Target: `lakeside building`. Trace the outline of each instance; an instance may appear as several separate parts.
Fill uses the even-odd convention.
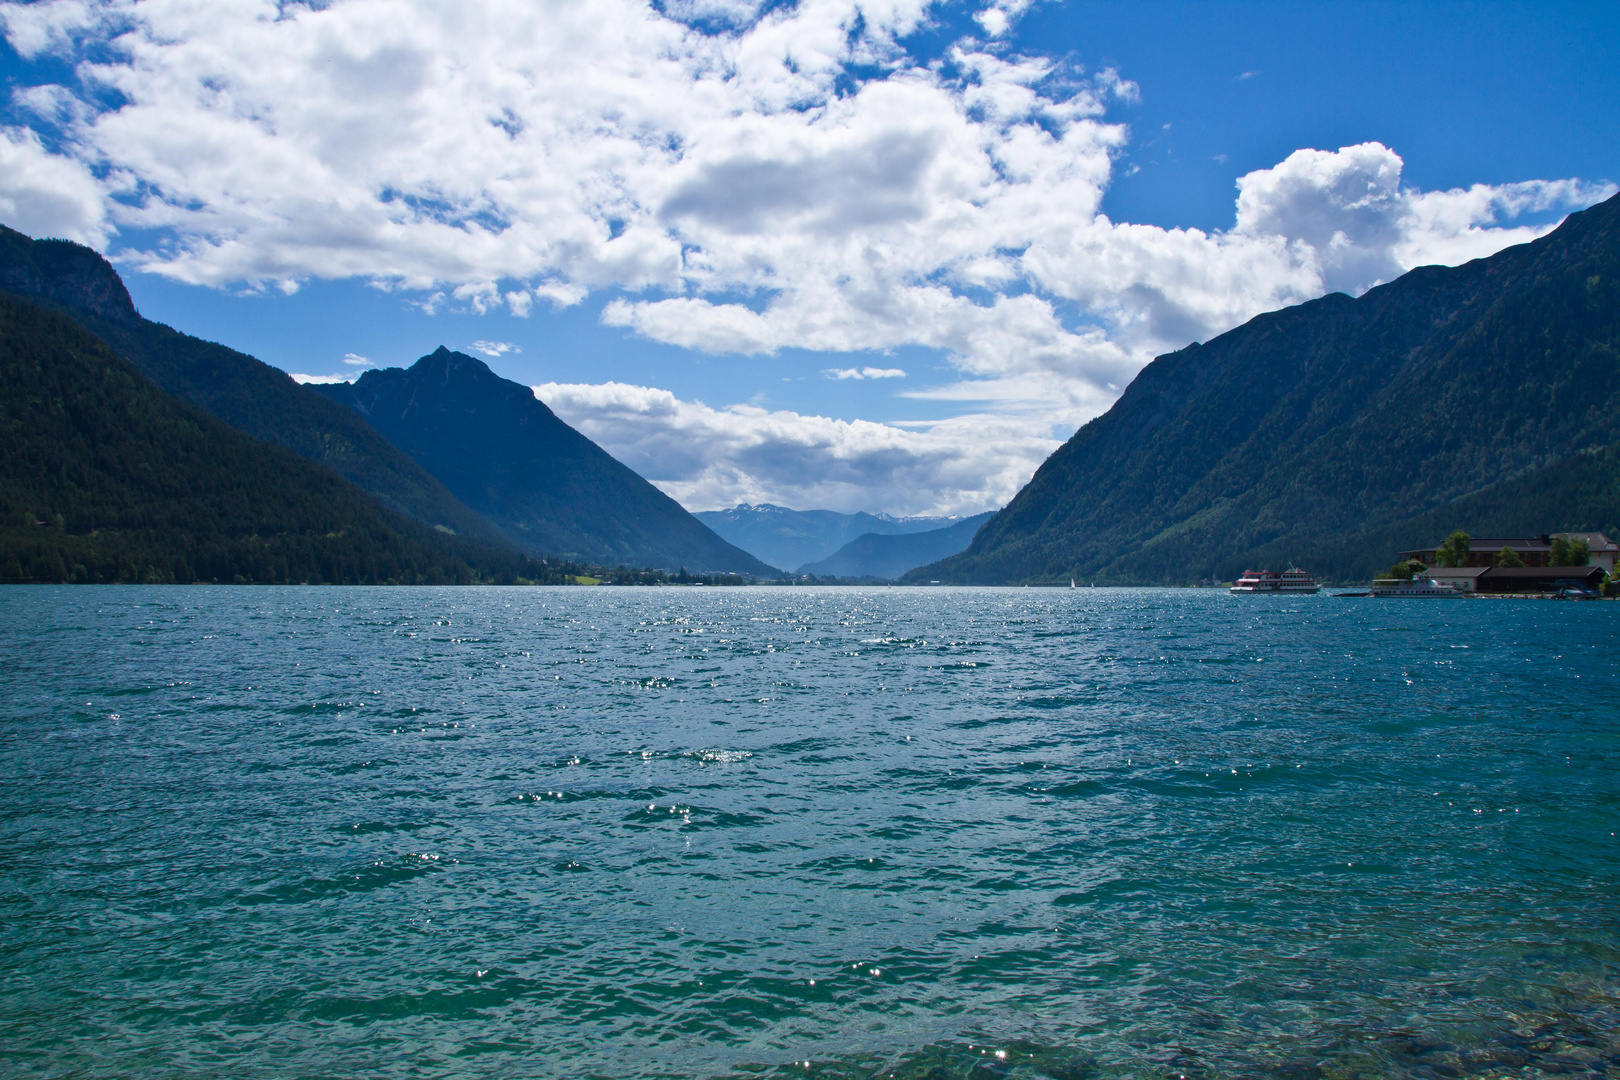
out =
[[[1469,567],[1449,568],[1437,567],[1423,572],[1421,576],[1470,594],[1544,593],[1556,591],[1559,582],[1576,582],[1586,589],[1597,591],[1601,588],[1605,571],[1600,565],[1583,566]]]
[[[1471,538],[1463,569],[1494,568],[1502,549],[1512,549],[1524,563],[1526,569],[1549,568],[1552,541],[1557,535],[1572,540],[1584,540],[1590,549],[1587,567],[1557,567],[1552,569],[1571,572],[1560,576],[1574,578],[1582,576],[1573,572],[1596,568],[1613,573],[1620,547],[1602,532],[1563,532],[1535,537],[1505,538]],[[1438,544],[1429,548],[1399,552],[1401,560],[1415,559],[1431,567],[1438,563]]]
[[[1478,579],[1492,568],[1486,567],[1470,567],[1450,568],[1434,567],[1420,576],[1432,579],[1438,583],[1450,586],[1465,594],[1470,594],[1482,591],[1478,586]]]

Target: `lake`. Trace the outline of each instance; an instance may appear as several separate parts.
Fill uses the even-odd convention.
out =
[[[1620,603],[1243,597],[1205,590],[712,588],[570,589],[9,587],[0,591],[0,943],[0,1070],[15,1076],[88,1077],[1013,1077],[1091,1078],[1620,1076]]]

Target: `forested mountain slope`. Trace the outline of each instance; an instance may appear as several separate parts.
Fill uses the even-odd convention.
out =
[[[1458,528],[1474,537],[1534,536],[1550,532],[1601,532],[1620,540],[1620,444],[1600,450],[1580,452],[1548,465],[1448,502],[1439,508],[1396,522],[1301,543],[1280,544],[1257,552],[1255,562],[1277,565],[1289,557],[1303,565],[1332,568],[1340,580],[1367,581],[1392,564],[1396,552],[1434,546]]]
[[[1620,439],[1620,201],[1619,197],[1572,216],[1547,237],[1456,268],[1422,267],[1355,299],[1339,294],[1263,315],[1209,342],[1162,356],[1146,367],[1109,412],[1081,428],[959,555],[913,572],[908,578],[983,583],[1067,580],[1069,576],[1114,583],[1173,583],[1235,574],[1251,564],[1279,564],[1311,550],[1335,561],[1309,568],[1329,576],[1351,576],[1349,540],[1440,509],[1454,500]],[[1553,519],[1536,532],[1575,526]]]
[[[369,370],[354,383],[318,387],[328,398],[351,408],[439,480],[464,503],[498,526],[510,541],[535,554],[556,554],[609,564],[776,576],[776,570],[721,539],[673,500],[560,419],[524,385],[501,378],[475,357],[441,348],[408,369]]]
[[[204,409],[241,431],[283,446],[342,475],[397,512],[471,539],[504,544],[494,527],[458,502],[444,486],[350,411],[294,382],[287,374],[252,357],[140,317],[115,269],[91,249],[63,240],[35,240],[0,225],[0,289],[63,310],[131,362],[160,388]]]
[[[505,547],[488,547],[450,537],[387,510],[358,488],[321,466],[234,429],[202,410],[163,392],[78,323],[56,310],[0,294],[0,577],[0,581],[339,583],[468,583],[547,579],[548,569]]]

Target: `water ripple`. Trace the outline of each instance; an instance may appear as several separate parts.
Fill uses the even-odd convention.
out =
[[[0,1062],[7,1074],[49,1076],[683,1076],[1049,1079],[1620,1076],[1620,673],[1620,604],[1479,603],[1405,607],[1328,598],[1241,599],[1206,591],[868,589],[181,589],[109,587],[0,590],[0,780]]]

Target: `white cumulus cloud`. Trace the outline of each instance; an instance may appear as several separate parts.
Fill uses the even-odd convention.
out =
[[[907,427],[856,420],[852,422],[743,405],[718,408],[680,399],[666,390],[620,383],[592,384],[546,384],[534,387],[535,394],[565,420],[690,509],[699,510],[770,501],[785,505],[853,511],[878,507],[897,514],[968,514],[1003,505],[1058,444],[1047,427],[1028,418],[982,415]]]
[[[822,373],[829,378],[839,380],[862,380],[896,378],[903,378],[907,375],[903,369],[893,368],[880,368],[867,366],[860,368],[843,368],[827,369]]]
[[[1030,6],[1031,0],[995,0],[973,16],[986,34],[993,38],[1002,36],[1010,29],[1014,21]]]
[[[203,286],[294,290],[310,278],[359,278],[403,293],[424,310],[530,315],[536,303],[564,309],[607,291],[603,322],[657,341],[700,351],[767,357],[783,349],[862,354],[918,346],[939,351],[958,373],[952,383],[909,391],[1046,432],[1099,414],[1152,355],[1215,335],[1260,312],[1337,289],[1358,292],[1422,263],[1464,261],[1543,233],[1521,218],[1576,209],[1614,192],[1614,186],[1560,179],[1422,192],[1403,181],[1401,156],[1379,143],[1302,151],[1239,179],[1232,227],[1212,232],[1110,221],[1100,206],[1130,132],[1109,110],[1139,93],[1127,77],[1015,51],[1008,36],[1029,0],[978,0],[967,7],[986,40],[965,38],[937,56],[910,55],[903,44],[943,6],[930,0],[591,0],[485,0],[473,5],[424,0],[40,0],[0,4],[0,27],[19,55],[67,61],[71,80],[16,90],[13,101],[36,120],[0,134],[0,219],[31,232],[79,238],[140,269]],[[983,461],[982,501],[1000,499],[1002,464],[980,438],[966,460]],[[895,448],[935,446],[902,431]]]
[[[23,128],[0,129],[0,222],[33,236],[68,239],[99,248],[104,246],[112,230],[108,218],[108,191],[82,162],[47,151],[36,132]]]
[[[536,300],[569,307],[599,288],[628,292],[605,309],[607,323],[693,350],[767,355],[786,347],[842,352],[921,345],[944,351],[984,400],[1029,406],[1021,386],[1036,373],[1062,385],[1052,400],[1101,404],[1152,354],[1212,335],[1260,311],[1338,288],[1359,290],[1423,261],[1465,259],[1535,234],[1511,221],[1526,210],[1574,209],[1612,189],[1565,180],[1423,193],[1401,184],[1401,158],[1380,144],[1301,152],[1241,179],[1233,228],[1213,234],[1111,222],[1098,211],[1128,128],[1105,117],[1111,102],[1136,96],[1136,87],[1113,70],[1091,73],[965,39],[936,59],[909,55],[897,42],[931,17],[931,0],[808,0],[773,7],[745,0],[693,0],[656,6],[643,0],[493,0],[450,8],[431,0],[221,1],[43,0],[0,5],[7,40],[25,57],[51,53],[78,61],[73,85],[30,88],[25,95],[64,148],[48,153],[32,131],[13,132],[4,147],[13,219],[102,243],[113,225],[155,229],[170,241],[121,255],[142,268],[192,283],[294,287],[309,277],[364,277],[386,287],[418,290],[423,309],[529,314]],[[1028,0],[994,0],[976,11],[986,33],[1003,34]]]

